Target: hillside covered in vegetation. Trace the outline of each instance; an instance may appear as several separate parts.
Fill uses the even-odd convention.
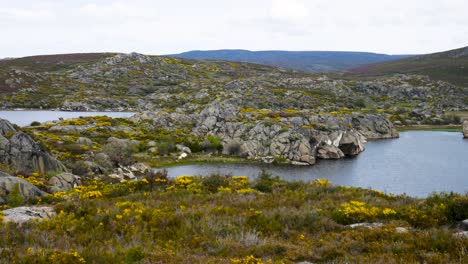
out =
[[[434,80],[422,75],[395,75],[376,78],[351,78],[347,76],[306,73],[253,64],[218,61],[200,61],[135,54],[102,53],[40,56],[0,61],[0,102],[3,109],[25,108],[76,111],[136,111],[130,119],[95,116],[45,122],[32,122],[29,126],[19,127],[6,120],[0,120],[0,262],[15,263],[291,263],[307,261],[313,263],[403,263],[464,263],[467,259],[467,228],[468,197],[460,194],[434,194],[425,199],[391,195],[372,190],[335,186],[324,180],[309,182],[286,182],[263,173],[255,180],[244,176],[214,175],[207,177],[182,176],[172,179],[154,167],[195,162],[254,162],[310,166],[321,160],[353,157],[364,151],[366,141],[399,137],[397,126],[460,124],[460,117],[451,114],[467,110],[467,87]]]
[[[204,51],[190,51],[167,56],[189,59],[206,60],[221,60],[239,62],[246,62],[266,65],[308,72],[324,72],[341,71],[363,65],[387,61],[397,60],[403,58],[409,57],[412,55],[392,55],[363,52],[318,51],[283,51],[279,50],[267,51],[231,50],[208,50]]]
[[[415,56],[408,58],[374,64],[361,66],[350,70],[349,71],[355,74],[367,76],[379,76],[393,74],[417,74],[426,75],[436,80],[441,80],[464,86],[468,86],[468,47],[463,47],[463,48],[431,54]]]

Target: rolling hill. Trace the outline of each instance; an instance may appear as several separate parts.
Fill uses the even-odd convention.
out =
[[[207,51],[191,51],[178,54],[168,55],[169,56],[188,59],[217,60],[221,60],[247,62],[292,69],[297,70],[311,72],[325,72],[340,71],[368,64],[382,62],[404,58],[412,55],[392,55],[362,52],[321,51],[260,51],[238,50],[209,50]]]
[[[397,73],[410,74],[418,74],[427,75],[433,79],[447,81],[459,85],[468,86],[468,47],[462,48],[436,53],[411,57],[398,60],[362,66],[349,70],[352,74],[366,76],[376,76],[393,74]]]

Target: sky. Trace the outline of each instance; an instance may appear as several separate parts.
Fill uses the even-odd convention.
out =
[[[0,58],[45,54],[89,52],[136,52],[156,55],[177,53],[192,50],[231,49],[270,50],[317,50],[364,51],[391,54],[415,54],[430,53],[468,46],[468,1],[464,0],[151,0],[61,0],[0,0]]]

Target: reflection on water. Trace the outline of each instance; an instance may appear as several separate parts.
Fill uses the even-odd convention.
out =
[[[217,164],[191,165],[168,168],[169,176],[187,175],[207,175],[215,173],[238,175],[246,175],[255,178],[263,168],[273,174],[285,179],[295,181],[299,180],[308,181],[319,178],[325,178],[339,185],[352,186],[376,189],[389,193],[400,194],[405,193],[412,196],[424,197],[435,191],[455,192],[462,193],[468,191],[468,139],[463,139],[461,133],[446,132],[413,131],[409,132],[402,132],[399,139],[373,141],[366,144],[366,150],[355,158],[335,161],[321,160],[314,166],[303,167],[295,166],[284,166],[245,164]]]

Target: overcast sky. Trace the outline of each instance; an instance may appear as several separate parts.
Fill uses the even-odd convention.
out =
[[[435,52],[468,46],[468,0],[462,0],[185,0],[100,0],[91,1],[85,0],[40,1],[30,0],[0,0],[0,57],[17,57],[26,55],[108,51],[117,52],[138,52],[148,54],[166,54],[198,49],[300,50],[323,50],[366,51],[393,54],[411,54]]]

